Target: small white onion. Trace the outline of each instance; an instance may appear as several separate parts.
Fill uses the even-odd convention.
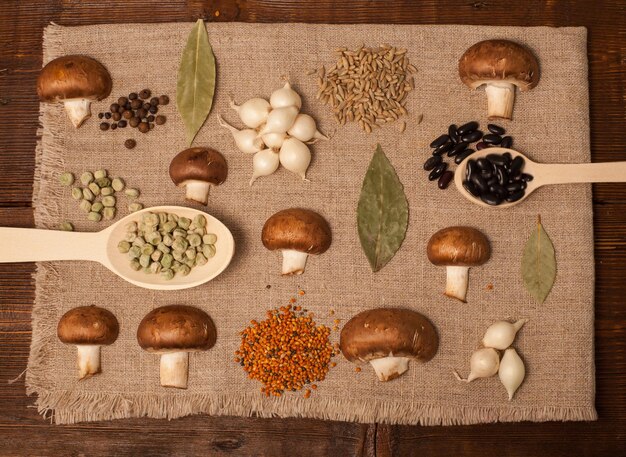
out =
[[[283,88],[274,91],[271,95],[270,100],[270,104],[273,109],[291,106],[295,106],[299,109],[301,108],[302,104],[301,98],[299,94],[292,89],[290,83],[286,82]]]
[[[483,348],[475,351],[472,355],[470,361],[470,373],[467,379],[462,379],[455,371],[454,374],[458,381],[470,382],[478,378],[484,378],[492,376],[498,372],[499,364],[499,354],[494,348]]]
[[[256,153],[253,157],[253,175],[249,183],[251,186],[258,177],[270,175],[276,171],[279,165],[279,154],[271,149],[266,149]]]
[[[280,149],[284,141],[287,137],[287,134],[283,133],[269,133],[268,134],[264,134],[261,138],[263,142],[267,147],[272,148]]]
[[[328,140],[327,137],[317,130],[316,123],[314,119],[310,115],[301,113],[296,116],[294,123],[288,131],[289,135],[301,141],[306,142],[313,139],[321,139]]]
[[[513,324],[506,321],[498,321],[490,326],[485,333],[483,340],[483,346],[503,350],[512,345],[517,333],[527,320],[528,319],[521,319]]]
[[[295,138],[289,138],[284,141],[279,153],[280,163],[288,170],[298,175],[304,180],[306,179],[306,172],[311,160],[311,154],[307,145]]]
[[[245,129],[239,130],[229,124],[218,114],[218,121],[221,126],[230,130],[237,146],[239,150],[245,153],[255,153],[263,149],[264,145],[262,141],[255,130],[251,129]]]
[[[500,364],[499,373],[499,378],[506,389],[509,397],[509,401],[512,399],[516,391],[524,380],[525,374],[525,367],[523,362],[517,353],[514,348],[508,348],[505,352]]]
[[[294,106],[288,106],[271,110],[265,124],[259,133],[262,135],[269,133],[285,133],[290,129],[294,122],[298,113],[298,109]]]
[[[236,105],[231,99],[230,106],[231,108],[237,111],[242,122],[247,126],[253,129],[258,127],[265,122],[271,110],[271,106],[265,99],[259,98],[253,98],[240,105]]]

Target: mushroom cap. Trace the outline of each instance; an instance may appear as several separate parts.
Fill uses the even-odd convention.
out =
[[[362,312],[356,315],[345,324],[341,331],[340,338],[340,348],[344,356],[350,361],[367,361],[388,356],[413,358],[423,362],[431,360],[437,352],[439,340],[436,330],[430,320],[421,314],[411,310],[394,308],[379,308]]]
[[[109,96],[112,88],[111,76],[105,67],[98,61],[90,57],[79,55],[70,55],[57,58],[46,64],[39,74],[37,82],[37,92],[41,101],[48,102],[55,102],[70,99],[80,99],[101,100]]]
[[[119,324],[115,316],[108,310],[93,305],[77,307],[70,310],[63,315],[60,320],[57,327],[57,334],[60,341],[67,344],[84,345],[108,345],[113,343],[117,339],[119,332]]]
[[[172,181],[178,186],[184,186],[189,181],[200,181],[209,183],[217,186],[226,180],[228,170],[226,161],[223,155],[217,151],[210,148],[202,147],[195,147],[184,150],[175,156],[170,165],[169,171]]]
[[[140,346],[145,350],[151,352],[174,352],[182,350],[191,351],[208,350],[215,344],[217,335],[215,326],[208,314],[197,308],[184,305],[168,305],[153,310],[144,317],[139,325],[137,332],[137,339]]]
[[[294,250],[310,254],[321,254],[331,246],[332,236],[329,224],[322,216],[311,210],[300,208],[290,208],[278,212],[271,216],[265,223],[262,230],[262,243],[268,250]]]
[[[489,242],[485,235],[475,228],[463,226],[453,226],[437,231],[430,239],[427,246],[427,254],[428,258],[434,265],[443,266],[465,266],[469,267],[482,265],[489,260],[491,252]]]
[[[539,65],[534,55],[525,47],[509,40],[486,40],[477,43],[470,47],[463,55],[459,61],[459,74],[462,82],[470,88],[475,89],[485,83],[496,81],[501,81],[517,85],[521,91],[531,90],[539,83]]]

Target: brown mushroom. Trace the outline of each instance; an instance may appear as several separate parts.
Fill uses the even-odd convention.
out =
[[[332,240],[331,231],[327,221],[319,214],[311,210],[299,208],[291,208],[277,212],[266,221],[262,230],[262,243],[269,250],[281,250],[283,258],[282,275],[298,275],[304,272],[308,255],[316,255],[321,254],[329,248]]]
[[[340,339],[340,348],[346,359],[352,362],[359,361],[368,362],[372,365],[380,381],[388,381],[398,377],[408,370],[409,360],[414,359],[424,363],[430,360],[436,355],[439,343],[439,339],[435,328],[428,318],[419,313],[406,309],[381,308],[364,311],[358,314],[348,321],[341,330]]]
[[[188,382],[188,374],[189,352],[206,351],[215,345],[217,335],[215,325],[209,316],[203,311],[194,307],[182,305],[170,305],[154,309],[143,318],[137,330],[137,339],[140,346],[146,351],[160,355],[160,382],[162,386],[186,389]]]
[[[211,185],[219,185],[225,181],[228,173],[227,164],[225,159],[222,154],[217,151],[210,148],[200,147],[193,147],[185,150],[176,155],[171,162],[169,170],[170,176],[175,185],[179,187],[186,187],[186,198],[206,205],[208,201],[209,190]]]
[[[65,313],[58,323],[57,334],[60,341],[66,344],[76,345],[78,354],[79,380],[100,373],[100,346],[105,345],[110,345],[117,339],[119,331],[118,321],[110,311],[93,305],[77,307]]]
[[[490,244],[484,234],[475,228],[462,226],[455,226],[442,229],[432,235],[427,246],[427,257],[434,265],[447,267],[447,279],[445,295],[455,298],[465,302],[468,284],[469,268],[473,266],[480,266],[490,259]]]
[[[92,101],[101,100],[109,96],[112,88],[111,76],[105,67],[98,61],[90,57],[79,55],[70,55],[54,59],[44,66],[39,75],[37,83],[37,91],[41,101],[50,103],[63,102],[67,113],[73,125],[77,128],[81,126],[83,122],[91,116],[90,105]]]
[[[488,99],[488,113],[489,119],[500,118],[511,119],[515,95],[515,85],[522,91],[532,90],[539,83],[539,65],[534,55],[525,47],[507,40],[486,40],[473,45],[464,53],[459,62],[459,74],[463,83],[473,90],[486,83],[485,91]]]

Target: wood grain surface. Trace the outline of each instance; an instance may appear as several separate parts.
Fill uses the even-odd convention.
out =
[[[0,265],[0,455],[21,456],[136,455],[321,456],[400,456],[419,455],[440,456],[593,456],[622,455],[626,446],[626,311],[623,289],[626,278],[626,184],[594,185],[595,250],[596,254],[596,378],[599,421],[584,423],[521,423],[450,427],[388,426],[295,419],[267,419],[195,416],[172,421],[137,419],[53,427],[32,408],[33,399],[26,397],[23,378],[8,384],[26,368],[30,339],[30,315],[34,293],[31,264]],[[623,1],[608,0],[594,1],[472,1],[339,1],[321,0],[299,1],[215,1],[175,0],[156,2],[133,0],[1,0],[0,5],[0,226],[32,226],[31,194],[38,111],[35,82],[42,59],[41,47],[43,27],[51,21],[67,26],[120,22],[119,34],[110,38],[110,45],[124,53],[124,23],[145,22],[192,21],[200,17],[213,21],[449,24],[506,25],[587,26],[589,33],[590,96],[592,156],[594,162],[626,160],[626,6]]]

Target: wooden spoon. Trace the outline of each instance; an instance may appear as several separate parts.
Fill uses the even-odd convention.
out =
[[[578,183],[621,182],[626,182],[626,162],[615,162],[572,164],[545,164],[534,162],[515,150],[498,147],[491,147],[473,153],[461,162],[456,169],[454,179],[456,187],[463,196],[472,202],[485,207],[506,208],[520,203],[536,190],[544,185]],[[527,183],[525,194],[520,200],[512,202],[503,201],[500,205],[489,205],[467,191],[462,185],[466,175],[466,168],[468,160],[474,160],[485,157],[489,154],[502,154],[506,152],[510,153],[512,157],[521,156],[525,161],[523,172],[533,176],[533,180]]]
[[[127,281],[138,286],[155,290],[178,290],[194,287],[209,281],[220,274],[229,265],[234,253],[234,239],[228,228],[221,222],[209,214],[190,208],[174,206],[158,206],[144,209],[128,215],[102,231],[93,233],[80,233],[50,230],[0,227],[0,263],[42,261],[79,260],[96,261]],[[192,219],[199,214],[204,215],[207,220],[206,230],[217,235],[216,254],[204,266],[195,266],[187,276],[176,274],[172,280],[163,279],[160,274],[147,274],[140,270],[135,272],[130,266],[128,255],[119,252],[117,246],[120,241],[125,239],[126,230],[125,226],[131,221],[140,221],[142,214],[148,212],[163,212],[172,213]]]

